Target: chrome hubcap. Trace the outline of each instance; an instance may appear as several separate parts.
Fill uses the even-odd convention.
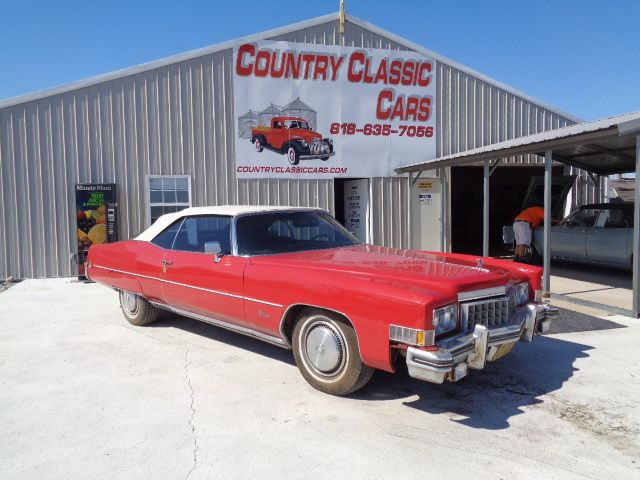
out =
[[[137,309],[137,295],[133,293],[129,292],[124,292],[123,297],[123,305],[126,310],[131,314],[135,314]]]
[[[288,156],[290,163],[294,163],[295,159],[295,152],[291,149],[290,148]]]
[[[329,324],[325,322],[313,325],[306,338],[306,353],[311,366],[321,373],[327,375],[335,372],[342,367],[344,360],[344,342],[339,332]]]

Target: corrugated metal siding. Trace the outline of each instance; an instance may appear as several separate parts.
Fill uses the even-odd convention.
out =
[[[146,219],[145,176],[151,174],[186,174],[192,177],[192,196],[194,205],[236,203],[238,198],[233,165],[226,160],[233,155],[233,126],[231,71],[232,52],[226,51],[21,105],[10,107],[0,112],[3,186],[2,210],[7,239],[3,243],[5,260],[0,265],[0,276],[31,277],[73,275],[75,267],[69,255],[75,251],[74,207],[74,188],[76,183],[93,182],[116,182],[121,206],[119,227],[122,238],[130,238],[144,229]]]
[[[411,239],[410,224],[410,180],[406,177],[380,177],[371,179],[370,191],[371,223],[371,240],[373,244],[398,248],[410,248]]]
[[[235,132],[233,106],[232,53],[229,49],[33,101],[0,109],[0,278],[11,276],[18,278],[73,275],[76,268],[69,255],[75,251],[74,202],[74,184],[88,182],[116,182],[121,206],[120,237],[130,238],[142,230],[146,222],[145,175],[191,175],[193,205],[242,204],[280,204],[318,206],[334,212],[334,188],[332,180],[237,180],[234,171],[234,142]],[[444,154],[565,124],[567,120],[438,62],[437,126],[439,131],[438,154]],[[373,242],[395,247],[409,247],[409,183],[407,178],[377,178],[372,180],[371,190]],[[343,44],[347,46],[409,50],[400,44],[348,22],[343,38],[338,32],[338,21],[332,21],[272,38],[278,40],[322,44]]]
[[[573,122],[512,94],[440,62],[437,65],[437,121],[436,125],[438,134],[437,156],[443,156],[522,136],[569,125]],[[537,157],[527,155],[503,161],[505,163],[545,163]]]

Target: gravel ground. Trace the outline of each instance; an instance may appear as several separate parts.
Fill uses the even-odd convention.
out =
[[[204,324],[169,315],[150,327],[134,327],[125,322],[113,291],[98,285],[60,279],[23,281],[0,295],[0,479],[39,479],[112,478],[124,479],[325,478],[478,478],[625,479],[640,478],[640,358],[637,353],[640,321],[611,315],[607,320],[623,327],[563,333],[536,338],[534,344],[519,344],[508,357],[456,384],[433,385],[410,379],[403,368],[395,375],[377,372],[367,388],[348,398],[330,397],[307,386],[296,369],[290,352]]]

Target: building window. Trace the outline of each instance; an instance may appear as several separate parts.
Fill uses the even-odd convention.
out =
[[[161,216],[167,213],[171,213],[176,212],[191,206],[191,184],[189,176],[148,176],[147,179],[148,205],[147,212],[148,225],[152,224]]]

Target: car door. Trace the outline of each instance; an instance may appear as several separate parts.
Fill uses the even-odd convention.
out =
[[[587,261],[586,244],[587,234],[592,230],[599,212],[598,210],[590,208],[582,208],[567,218],[558,227],[552,227],[551,236],[551,242],[552,256],[580,261]]]
[[[598,216],[593,229],[588,232],[586,238],[587,258],[589,262],[614,264],[622,266],[629,264],[629,259],[627,255],[627,240],[630,229],[623,212],[622,208],[607,208],[601,210]]]
[[[274,121],[273,126],[270,133],[271,137],[270,143],[272,147],[277,148],[281,148],[284,141],[285,132],[283,124],[281,121]]]
[[[136,258],[136,270],[140,275],[139,280],[144,294],[147,299],[157,302],[164,302],[163,287],[162,288],[163,262],[166,255],[171,249],[177,233],[184,220],[181,218],[170,225],[153,239],[150,243],[144,242],[139,242],[145,244]]]
[[[248,262],[246,258],[231,255],[231,217],[212,215],[186,217],[179,230],[171,250],[167,252],[163,261],[162,279],[164,301],[176,309],[203,316],[207,318],[240,325],[245,325],[243,281],[244,270]],[[219,244],[222,255],[217,256],[210,253],[205,253],[206,245]]]

